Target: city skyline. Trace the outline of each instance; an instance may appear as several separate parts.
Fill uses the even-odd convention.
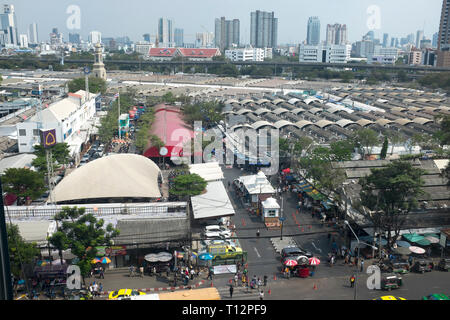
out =
[[[128,36],[134,41],[142,40],[143,33],[156,34],[158,19],[165,16],[173,21],[174,27],[185,29],[185,42],[195,42],[195,37],[189,36],[204,30],[203,25],[210,32],[214,31],[215,17],[231,16],[241,21],[241,43],[250,43],[250,13],[257,10],[273,12],[278,19],[278,44],[292,44],[301,43],[307,39],[306,24],[310,16],[318,16],[322,24],[321,38],[325,37],[326,25],[338,22],[348,26],[348,40],[352,42],[357,41],[369,31],[367,24],[369,17],[367,10],[372,4],[380,7],[380,29],[375,30],[375,38],[382,38],[383,33],[388,33],[392,37],[399,37],[424,29],[425,36],[429,39],[439,30],[439,20],[442,1],[436,0],[428,2],[399,0],[389,4],[384,1],[356,1],[344,0],[334,4],[324,0],[306,5],[301,1],[283,0],[276,5],[266,0],[257,1],[249,0],[244,3],[232,0],[224,4],[218,1],[209,3],[197,1],[186,3],[179,0],[175,0],[170,5],[160,4],[155,8],[155,1],[132,1],[126,4],[117,0],[95,2],[84,0],[73,1],[65,0],[58,1],[42,0],[39,7],[29,11],[29,2],[24,0],[5,1],[1,4],[14,4],[20,33],[25,33],[30,23],[36,22],[42,35],[49,34],[52,28],[57,27],[64,36],[64,40],[68,40],[69,33],[79,33],[84,41],[92,30],[98,30],[106,37],[117,37]],[[81,10],[81,29],[67,29],[66,22],[69,16],[66,12],[69,5],[78,5]],[[123,19],[127,23],[116,23]],[[347,10],[351,4],[353,10]],[[397,15],[400,10],[403,15]],[[102,16],[96,13],[102,11]],[[40,40],[46,40],[44,35]]]

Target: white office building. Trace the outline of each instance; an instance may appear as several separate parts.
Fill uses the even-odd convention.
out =
[[[154,43],[152,43],[144,41],[140,41],[140,42],[135,43],[135,52],[136,52],[144,56],[144,57],[148,57],[149,55],[150,49],[155,47]]]
[[[101,32],[97,31],[93,31],[89,33],[88,41],[92,44],[101,43],[102,41],[102,37]]]
[[[86,142],[89,138],[91,131],[96,129],[93,122],[94,117],[96,110],[96,101],[100,94],[89,93],[88,98],[85,91],[81,90],[74,93],[69,93],[68,97],[52,104],[49,107],[42,110],[32,117],[25,121],[16,125],[17,131],[19,153],[30,153],[34,151],[34,145],[40,143],[40,129],[47,130],[52,129],[56,129],[56,139],[57,143],[61,143],[65,142],[69,145],[70,151],[72,156],[76,156],[79,152],[82,144]]]
[[[20,47],[23,48],[28,48],[29,45],[28,38],[27,34],[21,34],[19,35],[19,39]]]
[[[367,62],[370,64],[372,63],[391,64],[395,64],[398,58],[400,49],[391,47],[384,48],[380,45],[375,45],[377,46],[374,46],[373,54],[370,54],[366,57],[368,58]]]
[[[299,50],[299,62],[312,62],[335,63],[347,63],[350,58],[351,50],[351,45],[319,45],[317,46],[301,44]]]
[[[256,48],[249,47],[245,48],[241,48],[231,49],[225,51],[225,57],[233,61],[249,61],[262,62],[266,58],[272,58],[272,48]]]

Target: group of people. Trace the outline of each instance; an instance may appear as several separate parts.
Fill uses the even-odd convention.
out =
[[[96,281],[95,280],[92,284],[91,282],[88,288],[88,291],[93,297],[100,296],[103,291],[103,285],[100,283],[96,283]]]
[[[190,280],[194,280],[195,277],[198,276],[198,271],[196,271],[194,267],[191,266],[190,268],[186,266],[187,267],[181,267],[179,268],[180,280],[182,280],[184,285],[188,285]],[[174,285],[176,285],[178,276],[176,275],[178,274],[177,270],[174,270]],[[211,271],[210,269],[208,276],[209,277],[210,277]]]

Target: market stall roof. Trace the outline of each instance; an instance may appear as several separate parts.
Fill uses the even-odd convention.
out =
[[[275,190],[267,179],[264,173],[260,171],[257,175],[243,176],[239,177],[238,179],[244,186],[249,194],[274,194]]]
[[[29,170],[32,166],[32,162],[36,157],[36,155],[32,154],[19,154],[17,155],[3,158],[0,162],[0,174],[3,174],[5,170],[9,169],[10,168],[29,168]]]
[[[197,174],[201,177],[208,182],[211,181],[223,180],[224,178],[223,172],[218,162],[209,162],[207,163],[193,164],[189,165],[189,170],[191,174]]]
[[[48,245],[47,237],[53,234],[56,230],[56,222],[47,220],[39,221],[27,221],[15,221],[14,224],[18,226],[20,234],[26,242],[35,242],[39,245]]]
[[[117,154],[101,158],[88,163],[85,165],[76,169],[62,180],[55,188],[53,194],[53,198],[56,203],[67,201],[108,198],[159,198],[161,195],[158,184],[158,177],[161,171],[154,162],[144,156],[133,154]]]
[[[200,219],[217,217],[230,216],[235,214],[233,206],[228,196],[228,194],[222,181],[212,181],[214,182],[209,182],[206,188],[206,193],[196,196],[191,198],[194,219]]]

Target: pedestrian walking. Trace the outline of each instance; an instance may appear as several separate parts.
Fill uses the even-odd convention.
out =
[[[259,239],[260,236],[260,230],[258,229],[256,234]]]
[[[139,270],[140,270],[140,277],[144,277],[144,268],[142,265]]]
[[[195,272],[194,268],[191,268],[190,275],[191,273],[191,280],[194,280]]]
[[[360,264],[361,267],[360,272],[363,272],[364,270],[364,261],[362,258]]]
[[[238,274],[236,273],[234,277],[234,283],[237,288],[238,282]]]
[[[352,289],[354,286],[355,281],[355,277],[353,274],[350,278],[350,285]]]
[[[102,266],[100,269],[100,279],[104,279],[104,269]]]
[[[259,277],[257,281],[258,289],[262,286],[262,282],[260,278]]]
[[[232,285],[231,284],[229,290],[230,294],[230,298],[232,298],[233,293],[234,289]]]
[[[264,279],[263,277],[264,281],[264,286],[267,286],[267,282],[268,278],[267,275],[264,275]]]
[[[207,279],[212,280],[212,273],[211,269],[209,269],[208,274],[208,275]]]
[[[349,258],[348,254],[345,254],[344,263],[344,264],[348,264],[349,260]]]
[[[264,291],[262,290],[260,290],[259,295],[260,300],[263,300],[264,298]]]

